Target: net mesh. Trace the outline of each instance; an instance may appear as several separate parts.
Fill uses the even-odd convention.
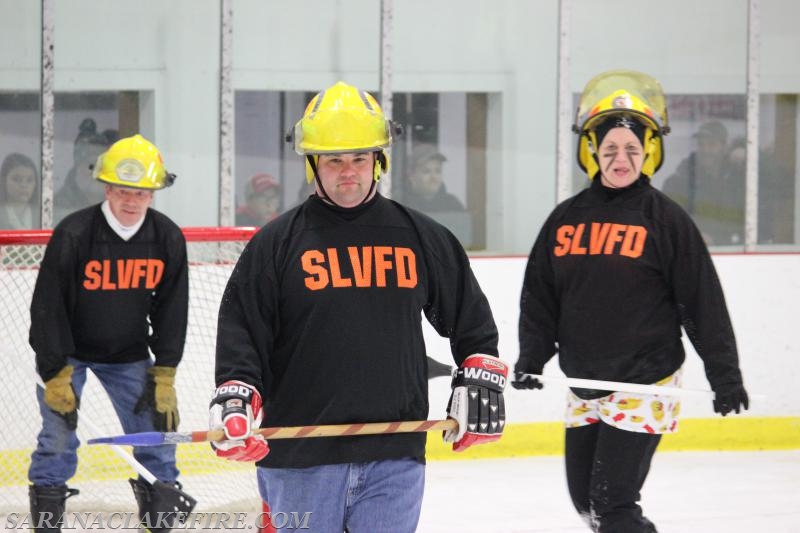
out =
[[[30,320],[29,306],[39,266],[49,235],[47,231],[15,232],[0,232],[0,332],[0,364],[3,370],[3,395],[0,421],[0,513],[27,512],[29,504],[27,472],[41,422],[35,392],[36,376],[33,352],[28,343]],[[218,307],[231,270],[253,230],[238,228],[185,228],[190,269],[189,325],[183,360],[178,368],[176,380],[182,431],[203,430],[208,426],[208,404],[214,389],[214,354]],[[198,500],[197,511],[258,511],[261,507],[252,463],[239,464],[217,458],[206,443],[178,445],[177,462],[185,491]],[[136,504],[127,479],[138,474],[109,447],[82,445],[79,449],[78,471],[67,485],[80,489],[80,494],[68,500],[68,511],[114,511],[135,510]],[[123,432],[109,400],[98,380],[89,372],[81,403],[78,428],[78,435],[82,443],[95,435],[80,419],[89,418],[103,435],[116,435]],[[130,454],[131,447],[121,447]]]

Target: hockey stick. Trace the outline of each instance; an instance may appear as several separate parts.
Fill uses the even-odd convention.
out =
[[[158,501],[166,509],[175,509],[178,513],[178,519],[181,523],[187,515],[193,510],[197,502],[193,497],[183,491],[182,486],[163,482],[157,479],[144,465],[118,445],[111,445],[112,450],[132,467],[135,472],[149,483],[150,489],[146,493],[149,498]],[[81,416],[79,411],[79,421],[84,423],[89,427],[91,434],[98,434],[102,431],[94,424],[88,416]],[[139,501],[135,479],[130,479],[136,499]],[[142,528],[146,531],[152,531],[146,528]]]
[[[255,429],[253,433],[262,435],[265,439],[282,439],[385,434],[453,430],[459,426],[453,418],[444,420],[432,420],[345,424],[263,428]],[[183,432],[146,432],[90,439],[87,444],[100,444],[146,446],[200,442],[218,441],[225,440],[224,430],[218,430]]]
[[[654,394],[668,396],[679,396],[698,395],[714,399],[714,392],[709,390],[684,389],[679,387],[671,387],[648,384],[640,384],[599,380],[553,376],[547,376],[532,374],[524,374],[543,382],[552,382],[563,383],[571,387],[591,389],[615,392],[650,394]]]
[[[162,482],[131,454],[118,445],[111,445],[112,450],[122,459],[143,479],[148,482],[153,492],[151,496],[166,504],[166,508],[174,508],[184,513],[190,513],[197,503],[195,499],[185,492],[178,486]],[[99,434],[103,431],[87,416],[82,416],[77,408],[79,422],[89,427],[90,434]],[[37,386],[44,392],[45,386],[38,375],[36,381]],[[136,494],[136,487],[133,492]]]
[[[122,448],[116,445],[111,448],[118,456],[131,466],[133,470],[152,485],[154,485],[158,480],[147,468]],[[89,428],[91,433],[95,435],[103,433],[88,417],[79,415],[79,420],[85,423]]]
[[[668,396],[699,396],[714,399],[716,394],[710,390],[685,389],[678,387],[671,387],[648,384],[640,384],[620,382],[551,376],[545,376],[533,374],[524,374],[543,382],[554,382],[563,383],[571,387],[592,389],[599,390],[607,390],[611,392],[619,392],[649,394]],[[762,400],[767,396],[758,394],[750,394],[750,399]]]
[[[147,468],[121,447],[115,445],[111,448],[116,454],[133,468],[140,476],[151,484],[155,483],[157,479]],[[88,416],[81,416],[79,408],[78,411],[78,420],[88,426],[90,433],[96,435],[102,433],[99,427],[94,424]],[[37,375],[37,386],[44,391],[46,386]]]

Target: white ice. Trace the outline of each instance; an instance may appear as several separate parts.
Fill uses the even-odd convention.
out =
[[[656,454],[651,471],[642,493],[642,504],[646,515],[657,525],[659,533],[800,533],[800,450],[752,452],[660,452]],[[425,496],[418,531],[425,533],[576,533],[589,531],[575,513],[570,502],[563,473],[563,456],[550,456],[509,459],[434,461],[428,464]],[[6,525],[6,516],[0,516],[0,524]],[[87,530],[73,529],[68,533],[80,533]]]
[[[641,504],[647,516],[655,523],[661,533],[800,533],[800,450],[786,451],[742,452],[657,452],[642,494]],[[506,533],[573,533],[589,531],[574,511],[568,495],[563,469],[563,457],[549,457],[438,462],[430,462],[419,532],[431,533],[501,532]]]

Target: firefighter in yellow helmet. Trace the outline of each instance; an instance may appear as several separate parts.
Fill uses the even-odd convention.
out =
[[[339,81],[333,86],[319,93],[309,102],[301,119],[296,124],[289,138],[293,143],[295,151],[306,158],[306,178],[309,183],[315,180],[318,194],[333,204],[348,208],[367,201],[375,194],[377,184],[382,174],[389,170],[389,157],[386,150],[392,143],[392,135],[400,132],[400,128],[385,117],[380,106],[371,94]],[[328,174],[323,171],[324,181],[320,175],[320,165],[342,165],[341,157],[344,153],[354,163],[353,168],[364,166],[371,170],[368,180],[327,179]]]
[[[600,74],[587,83],[580,100],[573,129],[579,135],[577,156],[580,167],[594,180],[601,168],[598,150],[606,133],[618,123],[635,134],[642,146],[642,162],[639,168],[641,174],[650,177],[659,169],[663,161],[663,136],[669,133],[666,99],[658,81],[648,75],[632,71],[618,70]]]
[[[100,155],[94,168],[94,177],[98,180],[111,185],[148,190],[157,190],[170,186],[174,183],[176,176],[166,171],[161,154],[154,144],[153,144],[139,134],[120,140],[113,144],[107,151]]]
[[[174,382],[177,367],[183,355],[188,313],[188,268],[185,239],[178,225],[151,207],[153,191],[172,184],[174,176],[166,171],[159,150],[140,135],[118,140],[97,159],[93,175],[105,185],[105,202],[73,212],[57,225],[47,246],[38,275],[31,304],[30,343],[36,355],[36,368],[45,386],[36,390],[43,424],[29,470],[32,522],[36,525],[47,513],[58,518],[64,513],[66,499],[78,492],[65,484],[76,473],[79,442],[75,432],[79,417],[78,409],[89,369],[106,389],[125,432],[177,431],[179,416]],[[167,520],[147,529],[166,531],[175,524],[174,501],[186,502],[179,510],[190,511],[194,500],[179,489],[174,445],[134,451],[134,457],[162,483],[151,484],[141,479],[130,480],[142,517],[149,516],[153,525],[160,512]],[[47,531],[60,530],[55,518]]]
[[[458,451],[501,438],[505,420],[503,393],[508,368],[497,356],[497,331],[489,306],[458,240],[443,225],[376,192],[375,184],[390,163],[385,151],[395,130],[371,95],[341,82],[314,96],[291,136],[296,150],[306,158],[306,177],[316,183],[317,193],[267,224],[252,238],[234,269],[220,306],[216,364],[216,391],[210,408],[210,428],[224,430],[228,440],[211,445],[218,456],[232,460],[257,461],[260,494],[274,513],[309,511],[309,527],[314,530],[414,532],[418,523],[424,484],[425,435],[420,433],[346,437],[279,439],[270,442],[249,433],[253,427],[266,427],[420,420],[428,419],[428,372],[433,370],[427,358],[420,317],[422,312],[441,335],[449,338],[455,363],[461,367],[452,381],[453,393],[446,412],[459,423],[443,437]]]
[[[734,336],[720,283],[704,241],[687,212],[649,183],[664,158],[663,136],[668,132],[666,100],[658,82],[647,74],[631,71],[609,71],[596,76],[587,84],[580,101],[574,130],[579,134],[577,161],[592,181],[589,187],[557,206],[544,224],[530,254],[522,288],[519,330],[520,351],[512,384],[517,389],[543,388],[539,378],[547,362],[557,354],[561,369],[568,377],[679,387],[685,355],[681,339],[682,325],[704,363],[707,377],[715,393],[714,410],[723,415],[749,408]],[[655,526],[643,514],[637,501],[661,436],[678,430],[679,400],[675,397],[604,390],[572,389],[567,402],[565,452],[567,483],[574,506],[594,532],[656,532]]]

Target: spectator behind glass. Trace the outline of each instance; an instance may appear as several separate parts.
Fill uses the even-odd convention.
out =
[[[84,118],[79,127],[79,132],[74,142],[73,155],[73,166],[69,171],[61,188],[56,192],[54,200],[54,225],[61,221],[66,215],[78,209],[104,201],[104,188],[93,178],[92,169],[98,157],[110,147],[118,138],[118,134],[116,130],[107,129],[102,132],[98,132],[96,122],[91,118]]]
[[[465,208],[459,199],[447,191],[443,180],[442,167],[446,157],[433,146],[428,144],[422,144],[414,148],[411,155],[410,171],[408,179],[409,189],[406,194],[404,203],[410,207],[425,212],[456,211],[463,211]]]
[[[4,160],[0,169],[0,228],[7,229],[26,229],[33,228],[38,222],[38,199],[37,192],[39,179],[36,166],[30,158],[20,153],[11,153]]]
[[[236,226],[253,226],[258,227],[262,226],[276,217],[280,210],[281,188],[277,179],[268,173],[252,175],[245,188],[245,204],[236,209]]]
[[[663,192],[669,196],[688,212],[698,226],[705,240],[708,245],[734,245],[743,243],[744,221],[744,175],[731,172],[727,161],[728,153],[728,132],[725,126],[719,121],[714,120],[703,124],[695,135],[696,149],[678,165],[677,169],[664,183]]]

